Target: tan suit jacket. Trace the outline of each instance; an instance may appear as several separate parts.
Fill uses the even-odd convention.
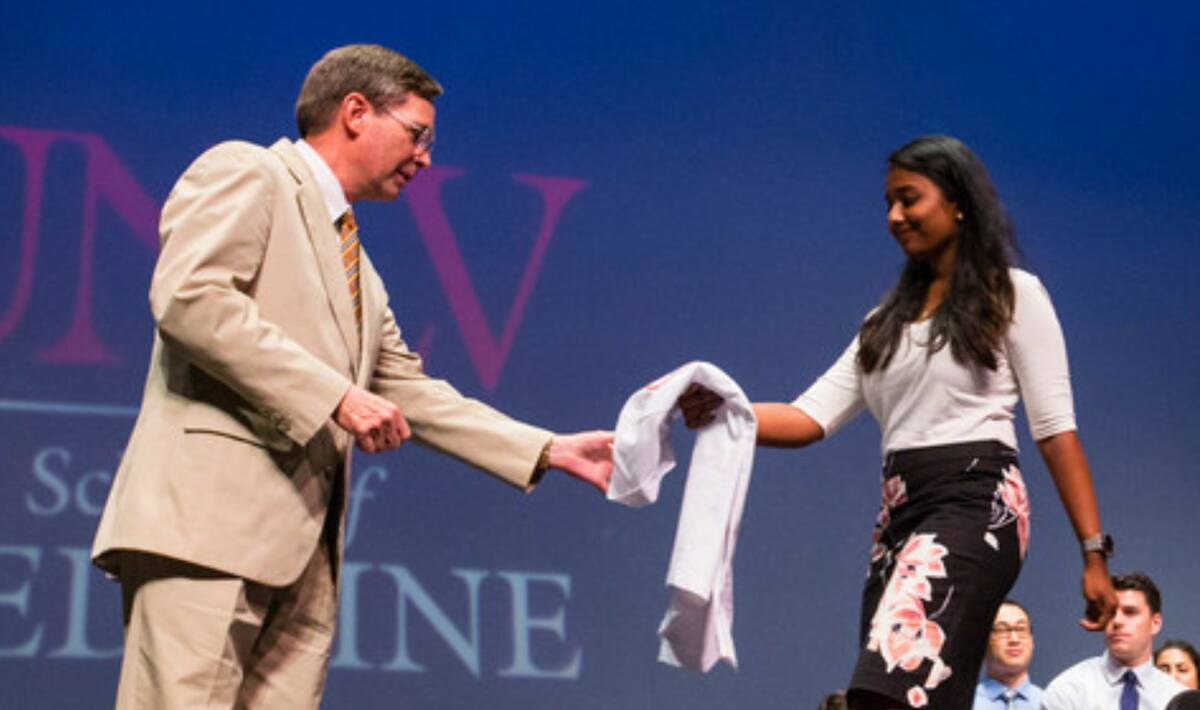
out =
[[[341,262],[338,236],[310,171],[291,141],[280,140],[269,149],[235,141],[216,146],[197,159],[176,183],[161,216],[161,250],[150,288],[150,302],[157,329],[141,410],[112,487],[93,546],[93,559],[100,567],[119,574],[120,551],[148,552],[208,567],[273,586],[289,584],[299,576],[317,545],[338,476],[348,476],[352,438],[329,419],[351,382],[391,399],[401,408],[417,440],[527,489],[539,454],[551,433],[513,420],[424,373],[418,356],[407,349],[388,304],[385,287],[364,252],[361,261],[363,326],[359,337]]]

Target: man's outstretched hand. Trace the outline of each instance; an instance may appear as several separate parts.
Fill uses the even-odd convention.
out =
[[[369,453],[377,453],[398,448],[411,437],[411,431],[399,408],[391,402],[357,386],[350,386],[333,415],[334,421],[354,437],[358,447]],[[560,469],[606,493],[612,472],[612,446],[614,435],[609,431],[591,431],[564,435],[555,435],[551,440],[548,452],[548,467]]]
[[[612,445],[614,436],[612,431],[592,431],[565,435],[556,434],[551,441],[548,456],[549,467],[560,469],[575,477],[596,487],[603,493],[607,492],[609,480],[612,474]]]
[[[353,436],[359,448],[369,453],[375,453],[398,448],[411,437],[411,431],[400,410],[395,404],[364,389],[352,385],[346,392],[333,415],[334,421]]]

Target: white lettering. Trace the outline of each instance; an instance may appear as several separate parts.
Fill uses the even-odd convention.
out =
[[[346,525],[345,541],[344,546],[348,549],[353,541],[359,520],[360,507],[363,501],[375,497],[369,486],[371,481],[377,478],[383,481],[387,481],[388,473],[387,469],[376,464],[355,476],[355,483],[351,492],[348,509]]]
[[[345,562],[341,567],[339,614],[336,654],[330,662],[333,667],[344,668],[367,669],[373,667],[358,654],[358,581],[361,574],[370,568],[369,564],[356,562]]]
[[[563,573],[503,571],[493,573],[483,569],[456,568],[449,571],[462,591],[450,594],[451,602],[435,598],[404,565],[347,561],[342,565],[339,584],[339,626],[331,667],[336,668],[424,673],[447,670],[443,663],[428,669],[417,639],[430,637],[413,633],[412,614],[418,614],[463,667],[477,680],[484,675],[482,653],[484,633],[505,636],[504,624],[511,628],[512,660],[509,666],[492,671],[499,678],[575,680],[581,673],[582,649],[569,641],[566,632],[566,602],[570,596],[570,575]],[[66,562],[65,570],[54,564],[53,569],[42,568],[43,548],[26,545],[0,545],[0,658],[31,658],[103,660],[121,656],[120,626],[96,617],[98,608],[118,608],[119,586],[93,583],[102,574],[92,566],[88,547],[54,547],[54,554]],[[389,660],[378,662],[362,651],[380,648],[388,629],[374,622],[361,623],[359,615],[375,616],[373,609],[390,602],[397,608],[395,647]],[[509,598],[498,607],[511,609],[511,619],[497,618],[484,629],[481,625],[483,592],[503,594],[501,585],[482,586],[494,574],[506,583]],[[46,618],[34,617],[33,592],[36,584],[56,597],[61,588],[66,593],[49,606],[58,608]],[[47,623],[64,625],[63,641],[52,649],[43,644]],[[98,475],[88,477],[90,486],[101,479]],[[368,598],[382,591],[385,598]]]
[[[534,630],[549,631],[565,642],[565,620],[564,607],[560,605],[552,616],[534,617],[530,615],[529,588],[530,582],[551,584],[561,589],[564,599],[570,599],[570,576],[563,574],[520,572],[498,572],[499,576],[509,583],[511,591],[512,603],[513,663],[508,667],[497,672],[503,677],[513,677],[555,679],[577,679],[580,673],[582,649],[575,647],[570,659],[557,669],[540,668],[534,665],[531,655],[531,635]]]
[[[37,623],[33,632],[25,642],[10,646],[0,646],[0,657],[32,657],[36,654],[43,633],[43,624]],[[15,591],[0,592],[0,604],[14,607],[22,618],[28,613],[30,593],[30,584],[28,580]],[[0,556],[9,555],[23,557],[28,561],[31,574],[36,573],[41,558],[41,549],[31,546],[16,546],[0,545]],[[16,629],[16,624],[7,623],[0,625],[2,629]]]
[[[457,628],[446,613],[440,608],[407,569],[398,565],[381,565],[381,569],[393,577],[398,588],[398,630],[396,657],[381,667],[387,670],[414,672],[425,672],[425,668],[413,659],[408,650],[408,601],[415,607],[476,678],[480,677],[479,591],[480,583],[489,574],[484,570],[453,569],[452,573],[464,581],[468,592],[469,637]]]
[[[33,461],[33,477],[49,491],[50,501],[46,503],[39,502],[31,492],[26,495],[26,507],[32,514],[40,516],[52,516],[63,512],[70,502],[70,490],[65,480],[55,473],[54,468],[63,468],[70,465],[71,456],[67,449],[60,447],[49,447],[38,452]]]
[[[47,656],[57,658],[94,659],[112,658],[121,655],[122,648],[120,644],[107,648],[94,648],[88,642],[87,637],[90,576],[100,574],[91,564],[89,548],[77,547],[61,547],[56,550],[66,559],[69,565],[69,599],[66,632],[66,638],[62,646],[48,652]]]
[[[112,479],[112,474],[102,470],[94,470],[82,476],[76,485],[74,498],[76,506],[81,513],[88,516],[97,517],[101,514],[108,489]],[[89,485],[95,483],[102,484],[96,487],[100,494],[97,498],[88,495]]]

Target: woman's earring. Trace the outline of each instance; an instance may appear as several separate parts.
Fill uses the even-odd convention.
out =
[[[965,217],[963,213],[960,211],[956,213],[956,220],[960,222],[964,221]]]

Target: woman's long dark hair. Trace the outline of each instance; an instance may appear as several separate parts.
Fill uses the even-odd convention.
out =
[[[959,223],[955,260],[947,293],[932,317],[930,355],[949,343],[953,359],[961,364],[996,370],[998,351],[1011,320],[1015,297],[1008,269],[1016,253],[1012,227],[982,162],[959,140],[946,136],[925,136],[908,143],[888,157],[888,169],[902,169],[921,174],[936,184],[948,201],[955,203],[963,218]],[[887,367],[896,351],[905,325],[918,319],[934,274],[929,262],[909,258],[896,286],[886,295],[878,308],[865,320],[859,331],[858,363],[864,374]]]

